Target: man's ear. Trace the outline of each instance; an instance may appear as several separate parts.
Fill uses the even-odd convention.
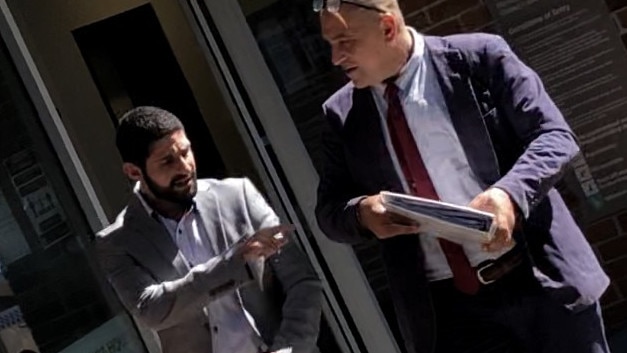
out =
[[[141,181],[142,177],[142,172],[140,168],[134,164],[132,163],[126,162],[122,164],[122,169],[125,175],[130,179],[134,181]]]
[[[398,33],[398,29],[397,22],[396,18],[391,14],[381,14],[380,23],[380,27],[383,33],[385,40],[389,42],[393,40],[397,37]]]

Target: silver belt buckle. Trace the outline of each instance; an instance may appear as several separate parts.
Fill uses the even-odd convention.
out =
[[[490,262],[477,269],[476,273],[478,279],[481,284],[486,285],[490,284],[496,281],[496,279],[492,280],[485,280],[482,275],[482,271],[491,267],[494,266],[495,261],[491,261],[493,262]]]

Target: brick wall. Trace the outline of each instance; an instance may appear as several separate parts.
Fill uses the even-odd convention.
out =
[[[584,227],[584,231],[599,257],[612,280],[612,284],[602,299],[605,320],[609,331],[627,328],[627,209],[625,212]],[[493,32],[492,24],[493,20],[483,0],[399,0],[408,24],[425,33],[437,35],[443,35],[462,32],[482,31]],[[623,42],[627,48],[627,0],[605,0],[615,20]]]
[[[480,0],[399,0],[408,24],[425,33],[443,35],[462,32],[479,31],[490,31],[490,26],[492,18],[485,4]]]
[[[624,45],[627,47],[627,0],[606,0],[607,5],[612,12],[616,20],[621,36]]]

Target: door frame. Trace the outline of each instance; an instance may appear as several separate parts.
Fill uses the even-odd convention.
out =
[[[105,212],[98,199],[95,191],[82,164],[45,85],[17,25],[6,0],[0,0],[0,34],[7,47],[12,60],[31,100],[46,133],[60,161],[63,171],[66,175],[82,209],[89,225],[92,230],[100,230],[109,224]]]
[[[396,353],[400,351],[358,260],[350,246],[336,243],[328,239],[318,227],[314,212],[318,175],[308,154],[270,71],[265,62],[238,2],[231,0],[178,0],[189,18],[210,66],[216,71],[216,77],[222,77],[224,81],[221,86],[224,95],[231,98],[231,102],[241,121],[236,122],[241,132],[258,153],[255,158],[268,189],[275,188],[279,203],[285,207],[277,213],[286,213],[296,224],[296,233],[308,257],[322,279],[325,298],[324,312],[343,352],[377,352]],[[320,250],[321,258],[316,255],[304,230],[305,226],[310,229],[317,246]],[[286,186],[281,183],[281,172],[287,179],[297,205],[292,204]],[[268,153],[267,145],[271,145],[282,170],[277,169]],[[257,115],[266,135],[265,139],[261,137],[251,114]],[[342,310],[342,304],[354,323],[357,332],[351,328]],[[321,261],[331,269],[330,278],[324,278]],[[339,293],[339,301],[327,280],[332,280]],[[302,211],[300,220],[296,207]],[[209,13],[203,12],[203,5]],[[249,107],[245,101],[251,102]],[[359,339],[363,345],[358,344]]]
[[[75,148],[38,69],[20,31],[6,0],[0,0],[0,39],[4,41],[11,59],[22,82],[39,120],[61,165],[61,170],[67,178],[70,189],[75,196],[87,222],[90,231],[94,233],[104,228],[110,224],[101,203]],[[134,328],[144,352],[159,353],[157,338],[150,332],[135,323]],[[86,239],[90,237],[83,234],[76,234],[77,238],[91,260],[94,258],[93,249]],[[113,290],[103,292],[104,298],[112,309],[121,308],[121,304],[113,296]],[[107,285],[103,277],[98,276],[97,280],[102,288]],[[122,311],[130,320],[135,320],[126,311]]]

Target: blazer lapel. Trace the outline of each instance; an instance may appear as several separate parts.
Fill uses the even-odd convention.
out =
[[[220,199],[213,189],[199,180],[199,191],[196,197],[196,203],[208,235],[211,239],[214,246],[215,255],[223,253],[231,246],[243,237],[252,236],[245,229],[251,228],[253,232],[257,230],[247,226],[242,226],[241,222],[246,222],[243,213],[238,211],[246,205],[230,204],[222,204],[222,200],[236,200],[239,198],[233,197]],[[248,264],[260,285],[262,280],[265,267],[264,259],[259,259],[258,261],[250,262]]]
[[[197,209],[200,215],[207,234],[210,238],[214,254],[217,255],[225,251],[231,242],[228,239],[225,231],[218,198],[214,195],[212,191],[199,190],[195,199]]]
[[[133,233],[130,240],[136,247],[137,258],[144,261],[146,267],[154,271],[155,276],[168,280],[179,276],[183,276],[187,273],[189,269],[187,261],[164,226],[160,222],[149,215],[146,211],[138,198],[133,196],[127,210],[128,224],[132,225],[131,232]]]
[[[356,163],[364,175],[369,175],[365,180],[369,192],[376,193],[382,190],[398,192],[404,192],[403,184],[396,171],[386,143],[386,139],[383,127],[384,122],[381,117],[372,93],[369,89],[355,89],[353,93],[353,106],[346,120],[344,130],[351,132],[344,134],[348,151],[351,155],[351,163]],[[372,163],[373,159],[379,163]]]
[[[466,154],[469,164],[480,180],[484,182],[486,187],[500,179],[498,162],[488,130],[482,117],[471,85],[468,65],[459,50],[447,47],[442,38],[425,36],[425,42],[429,51],[449,112],[452,122]]]

